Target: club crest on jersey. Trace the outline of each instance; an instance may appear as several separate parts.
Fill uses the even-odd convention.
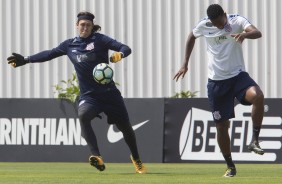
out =
[[[214,119],[218,120],[221,119],[221,116],[219,111],[214,111],[213,113]]]
[[[225,31],[227,32],[231,32],[232,30],[231,26],[229,25],[231,24],[226,24],[224,27]]]
[[[86,50],[93,50],[94,48],[94,43],[92,43],[94,42],[90,43],[86,46]]]

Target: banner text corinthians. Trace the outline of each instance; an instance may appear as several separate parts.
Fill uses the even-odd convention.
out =
[[[79,119],[71,118],[58,118],[60,119],[52,118],[14,118],[10,119],[4,118],[0,118],[0,145],[77,145],[77,146],[81,145],[85,146],[86,142],[82,136],[81,138],[81,129]]]

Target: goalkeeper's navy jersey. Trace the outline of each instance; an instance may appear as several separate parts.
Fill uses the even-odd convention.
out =
[[[61,43],[58,47],[38,53],[29,57],[29,60],[31,63],[47,61],[63,55],[67,55],[73,64],[76,71],[79,83],[80,89],[81,97],[88,94],[97,94],[116,89],[116,87],[113,81],[106,85],[102,85],[97,83],[93,78],[93,70],[96,65],[100,63],[109,63],[108,51],[111,50],[122,52],[125,58],[127,56],[131,53],[131,49],[127,46],[105,35],[98,33],[92,33],[88,38],[74,37],[76,38],[69,39]]]

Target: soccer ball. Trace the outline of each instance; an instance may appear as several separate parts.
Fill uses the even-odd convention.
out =
[[[111,67],[109,65],[105,63],[101,63],[97,65],[96,66],[93,70],[93,74],[94,80],[100,84],[104,84],[102,85],[108,84],[112,81],[114,72],[113,71]]]

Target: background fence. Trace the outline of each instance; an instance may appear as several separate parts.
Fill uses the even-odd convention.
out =
[[[199,20],[206,16],[206,9],[210,3],[219,3],[229,13],[238,13],[244,16],[262,32],[263,37],[257,40],[246,40],[243,45],[246,67],[250,74],[258,83],[268,98],[282,98],[282,87],[278,80],[282,78],[281,71],[282,67],[281,60],[281,34],[282,29],[281,18],[282,1],[278,0],[202,0],[198,1],[192,0],[47,0],[0,0],[0,41],[0,57],[2,61],[0,65],[0,97],[5,98],[54,98],[54,85],[71,77],[74,68],[65,56],[43,64],[33,64],[14,69],[7,65],[5,60],[13,51],[26,55],[34,54],[40,51],[56,47],[60,42],[77,35],[75,25],[77,13],[82,10],[92,11],[96,16],[95,23],[102,27],[102,32],[127,44],[132,48],[133,54],[119,63],[110,65],[115,69],[115,81],[120,84],[119,88],[124,96],[130,98],[159,97],[168,97],[183,90],[199,91],[198,97],[206,97],[207,66],[205,50],[206,48],[204,39],[198,39],[191,57],[191,62],[189,66],[189,71],[184,80],[176,83],[171,80],[182,64],[186,39],[189,33]]]

